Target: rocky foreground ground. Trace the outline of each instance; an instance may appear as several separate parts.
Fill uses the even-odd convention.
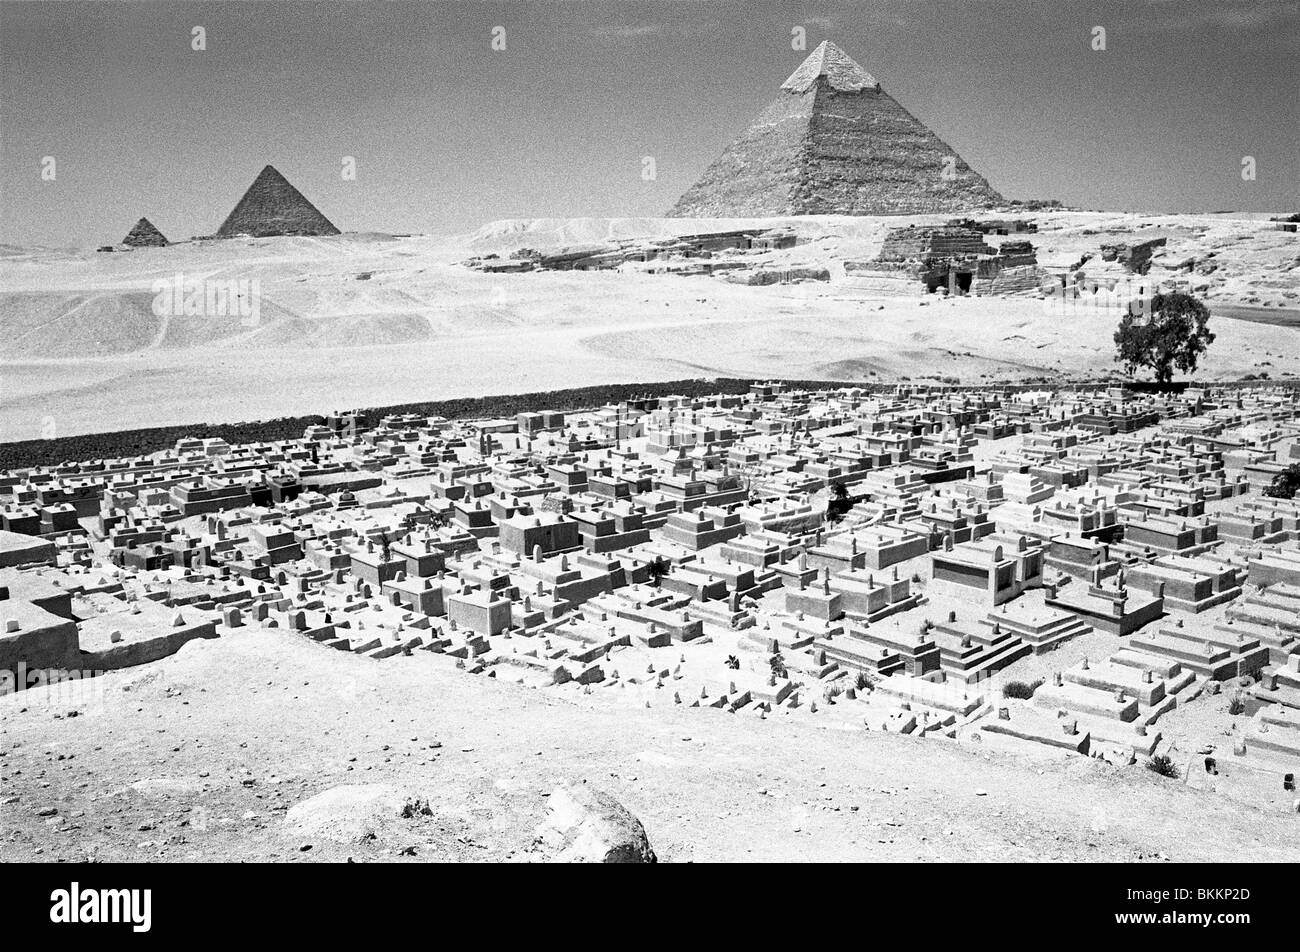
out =
[[[1298,817],[1277,809],[1252,806],[1132,767],[1122,769],[1084,758],[1030,760],[949,741],[827,728],[813,715],[773,715],[766,720],[687,706],[629,707],[602,693],[564,696],[454,669],[449,659],[431,655],[376,661],[336,651],[278,630],[252,629],[213,641],[192,642],[168,660],[102,677],[81,696],[41,689],[0,699],[0,859],[8,861],[494,861],[535,859],[534,837],[556,784],[586,782],[609,793],[642,821],[660,861],[951,860],[1048,861],[1294,861]]]

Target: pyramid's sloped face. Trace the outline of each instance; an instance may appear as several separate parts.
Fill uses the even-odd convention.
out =
[[[339,230],[327,219],[295,188],[276,171],[268,167],[250,187],[217,232],[221,238],[244,234],[256,237],[283,235],[302,235],[315,236],[340,234]]]
[[[670,217],[770,217],[791,214],[793,198],[803,182],[801,156],[813,117],[814,93],[800,95],[782,95],[772,102],[740,137],[735,140],[706,170],[700,180],[681,197],[669,213]]]
[[[122,244],[132,247],[158,247],[167,246],[169,243],[159,230],[146,219],[141,219],[132,229],[123,240]]]
[[[822,73],[808,83],[806,92],[784,91],[679,200],[669,214],[675,217],[764,217],[812,214],[882,215],[956,212],[998,207],[1005,201],[947,145],[876,85],[841,90]]]
[[[1005,203],[1002,197],[952,149],[885,92],[872,90],[846,94],[823,88],[819,91],[804,155],[805,174],[795,200],[796,214],[844,214],[867,215],[941,213],[996,207]]]

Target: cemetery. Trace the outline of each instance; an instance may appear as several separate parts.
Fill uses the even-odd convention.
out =
[[[1125,769],[1160,754],[1193,771],[1202,759],[1170,723],[1227,695],[1252,698],[1253,714],[1224,724],[1232,742],[1213,742],[1218,764],[1240,762],[1243,776],[1281,778],[1300,766],[1294,711],[1300,710],[1300,534],[1295,501],[1266,497],[1243,465],[1285,459],[1300,440],[1300,403],[1293,390],[1208,388],[1149,395],[1116,388],[1049,394],[1029,405],[1004,392],[923,388],[800,390],[770,381],[743,395],[644,398],[578,412],[533,412],[495,421],[337,411],[295,439],[247,444],[182,439],[168,452],[8,471],[0,479],[0,663],[12,688],[153,664],[197,641],[255,632],[260,639],[299,639],[356,657],[355,664],[399,665],[418,652],[471,676],[514,680],[546,692],[576,692],[617,705],[705,707],[744,716],[808,718],[831,726],[987,745],[1033,757],[1093,757]],[[1141,427],[1109,433],[1088,424],[1100,414],[1143,420]],[[915,464],[937,447],[948,447],[940,469]]]

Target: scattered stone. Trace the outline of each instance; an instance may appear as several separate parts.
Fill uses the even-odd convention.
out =
[[[651,863],[657,860],[641,823],[610,795],[587,784],[556,786],[549,795],[547,819],[537,828],[532,849],[548,860],[556,862]]]

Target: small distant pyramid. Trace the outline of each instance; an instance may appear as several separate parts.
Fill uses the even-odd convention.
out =
[[[989,184],[929,129],[880,88],[880,82],[832,42],[822,42],[782,85],[780,94],[701,176],[668,213],[674,217],[763,217],[822,214],[873,215],[947,213],[1002,206],[1006,202]]]
[[[146,218],[141,218],[122,241],[122,244],[132,247],[165,247],[170,243],[161,232]]]
[[[273,167],[267,164],[217,231],[217,237],[232,237],[238,235],[261,237],[283,235],[338,235],[340,231],[327,219],[292,185]]]

